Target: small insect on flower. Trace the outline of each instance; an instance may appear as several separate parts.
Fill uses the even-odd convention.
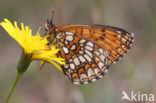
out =
[[[56,44],[58,49],[60,49],[60,50],[57,56],[65,59],[65,65],[62,65],[62,69],[65,75],[75,84],[83,84],[94,81],[97,79],[101,78],[108,70],[110,65],[114,63],[124,56],[130,48],[134,40],[133,33],[131,33],[123,29],[118,28],[116,27],[101,25],[81,25],[77,24],[73,25],[65,25],[57,27],[54,25],[52,21],[53,19],[53,15],[51,20],[47,20],[46,25],[46,32],[47,40],[49,41],[48,45],[55,44]],[[53,14],[54,16],[54,11]]]

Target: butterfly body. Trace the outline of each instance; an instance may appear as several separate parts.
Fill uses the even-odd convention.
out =
[[[47,22],[47,30],[46,35],[47,33],[48,37],[49,44],[53,44],[51,43],[57,44],[57,48],[61,49],[60,50],[58,54],[58,56],[65,59],[66,63],[65,65],[62,65],[62,71],[63,69],[65,75],[75,84],[83,84],[94,81],[100,78],[108,71],[109,67],[112,63],[114,63],[126,53],[130,47],[133,41],[133,35],[125,30],[118,28],[110,26],[98,25],[78,25],[80,24],[74,25],[67,25],[56,27],[51,23],[53,22]]]

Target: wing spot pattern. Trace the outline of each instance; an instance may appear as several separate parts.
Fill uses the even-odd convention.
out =
[[[58,31],[65,31],[61,34],[65,36],[58,35],[62,38],[59,38],[62,44],[60,47],[61,51],[60,53],[61,53],[60,57],[62,57],[66,59],[67,63],[64,67],[64,71],[65,73],[73,83],[78,84],[84,84],[95,80],[102,77],[106,72],[107,74],[108,68],[109,66],[114,63],[127,53],[127,52],[131,45],[134,40],[133,38],[133,34],[121,29],[109,26],[95,25],[66,25],[68,26],[57,27]]]

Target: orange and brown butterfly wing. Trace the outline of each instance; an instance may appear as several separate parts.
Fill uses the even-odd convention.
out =
[[[66,76],[75,84],[82,84],[90,82],[102,77],[107,71],[107,70],[109,66],[109,62],[108,64],[109,57],[106,51],[98,45],[89,40],[88,40],[70,32],[63,32],[64,31],[60,32],[60,34],[62,36],[58,36],[59,44],[60,51],[58,55],[66,60],[66,65],[62,65],[63,70]]]
[[[118,28],[110,26],[98,25],[67,25],[63,26],[60,26],[56,29],[59,30],[69,32],[70,32],[88,40],[93,42],[99,46],[103,48],[106,50],[109,56],[109,64],[115,63],[118,59],[126,54],[130,47],[133,41],[133,34],[128,32],[125,30]]]
[[[102,75],[106,73],[110,65],[116,61],[126,53],[130,47],[133,41],[133,34],[128,32],[125,30],[118,28],[109,26],[97,25],[64,25],[66,26],[62,26],[55,28],[57,29],[55,30],[60,32],[62,38],[56,38],[59,40],[60,50],[59,56],[65,59],[66,61],[66,65],[63,65],[63,70],[66,76],[68,76],[71,81],[76,84],[82,84],[94,81],[99,78],[103,76]]]

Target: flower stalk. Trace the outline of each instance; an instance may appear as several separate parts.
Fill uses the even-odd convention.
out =
[[[26,54],[23,52],[17,67],[17,71],[20,73],[24,73],[26,71],[32,60],[31,61],[32,54]]]
[[[11,96],[17,84],[23,73],[21,73],[17,72],[13,82],[12,86],[6,99],[5,103],[8,103]]]
[[[6,99],[5,103],[8,103],[11,96],[18,82],[23,74],[28,68],[32,60],[31,61],[31,56],[33,55],[24,54],[24,52],[23,52],[21,57],[17,66],[17,72],[13,82],[12,86]]]

